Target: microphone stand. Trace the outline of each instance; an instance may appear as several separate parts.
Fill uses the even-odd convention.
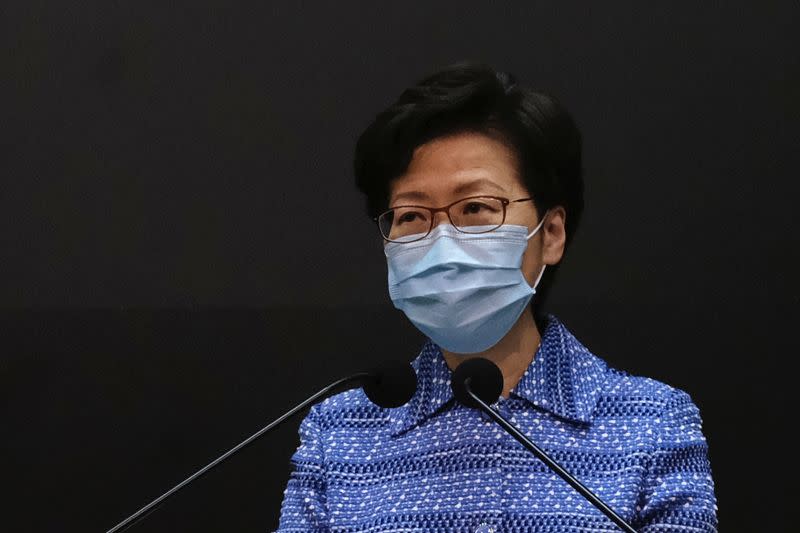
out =
[[[466,391],[480,408],[519,442],[578,492],[624,531],[628,533],[637,533],[635,529],[609,507],[599,498],[531,441],[514,426],[482,400],[478,395],[473,392],[470,386],[471,378],[467,378],[464,383]]]
[[[151,512],[162,502],[215,467],[294,415],[342,386],[351,382],[358,382],[371,375],[367,372],[362,372],[338,380],[327,386],[258,431],[199,470],[110,529],[105,533],[117,533],[127,529]]]

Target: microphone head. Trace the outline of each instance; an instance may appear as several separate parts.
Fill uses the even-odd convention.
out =
[[[492,404],[499,398],[503,387],[503,376],[497,365],[485,358],[474,358],[462,362],[453,373],[451,381],[451,386],[455,397],[461,404],[477,409],[478,405],[468,392],[465,383],[469,378],[470,382],[470,388],[485,404]]]
[[[381,407],[390,408],[402,406],[409,401],[416,391],[417,387],[417,376],[410,364],[393,362],[385,364],[373,371],[363,381],[362,387],[368,398],[375,404]]]

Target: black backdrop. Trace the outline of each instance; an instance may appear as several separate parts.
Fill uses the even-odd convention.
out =
[[[352,183],[351,160],[355,138],[368,121],[408,84],[440,66],[462,59],[484,60],[563,100],[584,132],[587,199],[586,218],[563,267],[549,306],[588,346],[614,366],[671,383],[690,392],[703,413],[724,531],[785,530],[789,525],[790,407],[795,405],[794,331],[798,317],[797,186],[800,71],[794,2],[739,2],[655,5],[636,1],[610,2],[261,3],[41,2],[7,0],[0,5],[0,246],[0,400],[4,531],[103,531],[328,381],[381,358],[413,359],[421,338],[391,306],[386,294],[384,257]],[[137,527],[138,531],[265,531],[274,529],[299,421],[293,421],[175,498]]]

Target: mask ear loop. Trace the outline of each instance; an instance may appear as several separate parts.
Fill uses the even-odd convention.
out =
[[[544,273],[545,269],[547,265],[543,264],[542,268],[532,288],[535,294],[535,291]]]
[[[546,217],[549,212],[550,211],[546,211],[542,219],[538,225],[534,228],[532,232],[527,235],[526,238],[528,240],[533,236],[540,230],[544,223],[546,219]]]
[[[539,224],[535,227],[531,233],[527,235],[526,239],[530,239],[533,236],[540,230],[544,223],[546,218],[547,212],[546,212]],[[544,273],[545,269],[547,265],[545,263],[542,268],[532,288],[533,288],[534,292],[540,281]]]

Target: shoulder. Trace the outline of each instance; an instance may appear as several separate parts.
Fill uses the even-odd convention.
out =
[[[676,398],[681,397],[688,398],[688,393],[680,389],[661,381],[648,377],[634,375],[626,371],[607,366],[605,375],[606,379],[604,389],[605,395],[615,398],[637,400],[651,403],[656,406],[665,407]]]
[[[566,366],[570,368],[561,368],[562,372],[569,370],[571,374],[588,382],[587,386],[596,390],[601,401],[612,402],[634,403],[656,411],[662,411],[669,408],[672,404],[692,402],[687,392],[661,381],[648,377],[635,375],[627,371],[613,367],[606,360],[594,353],[580,342],[556,316],[549,315],[545,338],[553,352],[566,352],[567,356],[561,356],[560,366]]]
[[[361,388],[356,388],[332,396],[312,407],[307,418],[311,418],[322,430],[329,430],[333,428],[365,428],[385,425],[389,420],[391,409],[378,407],[369,400]]]
[[[550,314],[543,339],[538,370],[534,359],[534,381],[539,380],[551,389],[548,394],[556,404],[560,402],[568,406],[570,394],[574,397],[578,413],[584,415],[581,419],[589,419],[591,415],[616,417],[621,416],[643,417],[655,420],[675,406],[692,404],[691,398],[685,391],[653,378],[635,375],[613,367],[605,360],[594,353],[579,341],[562,322]]]
[[[658,424],[663,423],[663,419],[678,416],[694,418],[699,421],[699,410],[688,392],[674,386],[652,378],[633,375],[625,371],[607,367],[605,374],[605,381],[602,387],[597,406],[597,411],[618,410],[623,410],[644,416],[655,417]]]

